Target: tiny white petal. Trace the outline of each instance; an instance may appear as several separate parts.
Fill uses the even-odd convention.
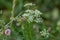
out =
[[[36,5],[31,3],[26,3],[24,6],[24,7],[29,6]]]

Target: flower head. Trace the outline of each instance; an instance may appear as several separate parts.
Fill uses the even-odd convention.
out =
[[[28,6],[32,6],[36,4],[31,3],[27,3],[23,6],[25,7]]]
[[[37,23],[43,22],[42,18],[36,18],[34,21]]]
[[[33,16],[39,17],[42,13],[38,10],[36,8],[35,13],[35,15]]]
[[[45,29],[44,29],[40,32],[41,36],[46,37],[48,38],[49,36],[49,32]]]
[[[11,34],[11,30],[10,29],[6,29],[5,31],[5,35],[10,35]]]

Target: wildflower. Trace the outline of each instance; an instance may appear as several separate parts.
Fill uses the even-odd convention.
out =
[[[30,16],[29,16],[27,20],[30,24],[31,21],[32,23],[34,18],[32,15]]]
[[[11,17],[10,20],[15,20],[15,18],[13,17]]]
[[[37,17],[42,14],[39,10],[36,9],[35,12],[35,16]]]
[[[30,22],[28,23],[35,21],[36,23],[41,22],[42,22],[42,18],[39,18],[42,13],[38,10],[37,9],[33,10],[31,9],[28,9],[24,11],[26,12],[21,16],[26,17],[27,22]],[[31,6],[35,4],[29,3],[28,3],[23,6]]]
[[[41,19],[43,18],[36,18],[34,21],[37,23],[44,21]]]
[[[35,13],[35,14],[39,13],[37,14],[43,14],[38,10],[36,8]]]
[[[24,14],[21,16],[25,17],[29,16],[29,14]]]
[[[30,13],[34,13],[34,11],[32,10],[27,9],[25,12]]]
[[[11,30],[10,29],[6,29],[5,31],[5,35],[9,36],[11,34]]]
[[[28,6],[32,6],[36,4],[28,3],[24,5],[24,7]]]
[[[28,9],[24,12],[30,12],[30,10]]]
[[[44,30],[40,32],[41,34],[41,36],[45,37],[49,37],[49,33],[46,29],[42,29]]]
[[[25,22],[23,21],[26,21],[26,17],[22,17],[21,20],[21,21]]]
[[[16,23],[17,26],[20,26],[20,23]]]

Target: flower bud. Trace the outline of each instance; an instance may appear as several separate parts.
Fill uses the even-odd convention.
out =
[[[10,29],[6,29],[5,31],[5,35],[9,35],[8,36],[11,34],[11,30]]]

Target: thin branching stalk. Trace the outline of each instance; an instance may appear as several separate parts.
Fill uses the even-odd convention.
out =
[[[4,27],[9,25],[9,23],[10,25],[13,20],[11,20],[11,21],[7,23]],[[20,16],[22,12],[21,13],[17,15],[14,19],[18,18],[18,16]]]
[[[11,13],[11,17],[14,17],[14,13],[15,3],[16,0],[13,0],[12,10]]]
[[[17,0],[13,0],[13,2],[11,14],[11,20],[12,20],[11,23],[11,27],[12,25],[13,20],[12,19],[15,19],[14,18],[14,14],[15,2]]]

